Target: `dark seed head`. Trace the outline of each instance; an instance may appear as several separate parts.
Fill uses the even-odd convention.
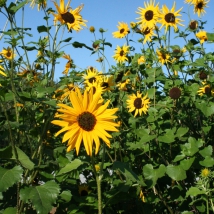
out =
[[[181,89],[180,89],[177,87],[173,87],[171,90],[170,88],[169,95],[172,99],[176,99],[180,98],[181,94]]]
[[[142,106],[142,99],[140,98],[136,98],[134,101],[134,105],[136,109],[138,109],[142,108],[143,104]]]
[[[199,74],[199,78],[202,80],[208,79],[207,78],[207,74],[203,71],[202,70]]]
[[[145,19],[148,21],[152,20],[154,15],[154,14],[152,10],[147,10],[149,11],[146,11],[145,15]]]
[[[91,131],[93,130],[95,125],[96,125],[96,119],[94,115],[92,113],[88,112],[84,112],[78,116],[77,119],[79,125],[83,130],[87,131]]]
[[[71,24],[75,22],[75,18],[74,18],[73,14],[72,14],[68,12],[67,12],[63,14],[61,14],[62,19],[67,23],[70,23]]]
[[[165,15],[165,21],[168,23],[174,23],[175,21],[175,17],[173,13],[169,13]]]

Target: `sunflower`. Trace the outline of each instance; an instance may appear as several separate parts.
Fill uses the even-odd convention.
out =
[[[163,49],[161,49],[157,50],[159,49],[156,50],[157,56],[159,61],[162,65],[166,63],[167,64],[168,62],[172,62],[170,60],[170,55]]]
[[[7,76],[5,72],[4,74],[4,69],[0,64],[0,75],[7,77],[5,76]]]
[[[136,117],[138,113],[141,117],[143,111],[144,115],[145,114],[147,113],[149,106],[148,106],[150,102],[150,101],[149,97],[147,100],[148,95],[147,94],[143,97],[142,98],[142,93],[137,92],[137,95],[134,94],[130,95],[128,100],[127,101],[127,106],[129,109],[128,113],[129,112],[133,112],[135,110],[134,118],[135,117]]]
[[[63,128],[54,135],[57,136],[62,132],[66,132],[63,137],[62,142],[68,141],[68,145],[67,152],[71,151],[72,149],[76,148],[77,155],[79,154],[80,146],[82,142],[88,155],[92,156],[92,149],[95,142],[95,154],[97,154],[99,150],[100,144],[100,138],[105,142],[108,147],[110,147],[110,142],[108,138],[113,138],[107,131],[113,131],[118,132],[118,128],[114,128],[120,126],[112,120],[118,117],[114,115],[118,110],[118,108],[111,109],[107,109],[110,102],[109,99],[104,105],[102,100],[101,102],[101,94],[96,92],[93,96],[93,91],[88,92],[85,90],[83,96],[80,91],[77,87],[75,91],[71,91],[69,98],[72,105],[72,107],[64,104],[57,104],[61,108],[57,110],[60,114],[55,115],[63,120],[53,120],[52,123]]]
[[[15,55],[16,55],[10,47],[6,48],[8,49],[4,48],[3,49],[0,53],[0,55],[3,55],[1,56],[7,59],[10,60],[14,59]]]
[[[172,87],[174,88],[171,88],[169,92],[169,96],[173,99],[177,99],[180,98],[181,94],[181,89],[177,87]]]
[[[168,27],[172,26],[176,30],[178,29],[177,25],[184,26],[184,25],[179,22],[184,21],[179,18],[176,17],[182,16],[178,13],[182,10],[182,8],[176,11],[175,10],[176,3],[174,2],[173,6],[171,10],[168,9],[166,5],[163,5],[162,8],[160,16],[160,20],[158,21],[163,25],[159,28],[161,29],[164,25],[165,27],[165,33],[168,29]]]
[[[110,76],[103,76],[102,82],[100,83],[101,85],[102,88],[103,86],[104,91],[111,91],[115,85],[114,80],[114,76],[112,75]]]
[[[139,57],[138,60],[138,65],[144,64],[146,61],[144,56],[143,55]]]
[[[67,85],[66,86],[62,91],[62,93],[60,97],[60,100],[63,101],[70,96],[71,91],[75,91],[75,88],[78,86],[76,86],[72,83],[70,83]]]
[[[200,32],[196,33],[196,37],[199,39],[201,44],[203,44],[206,40],[207,42],[207,35],[206,31],[198,31]]]
[[[191,20],[188,26],[191,31],[194,31],[198,29],[198,22],[195,20]]]
[[[114,32],[112,33],[114,38],[122,38],[126,36],[130,31],[127,23],[121,22],[120,21],[118,26],[117,26],[119,30],[119,31]]]
[[[84,81],[85,79],[84,83],[86,84],[90,84],[94,82],[101,82],[102,80],[102,72],[98,72],[98,70],[97,69],[93,67],[89,67],[86,71],[86,74],[83,75]]]
[[[68,53],[68,55],[64,54],[62,57],[68,60],[65,66],[65,68],[63,72],[62,73],[66,75],[68,74],[69,69],[73,67],[73,61],[70,56]]]
[[[80,13],[83,7],[83,5],[81,5],[75,9],[73,11],[72,8],[71,10],[69,5],[71,0],[69,0],[66,6],[65,7],[64,0],[60,0],[60,5],[58,5],[55,1],[54,4],[56,8],[58,13],[57,14],[53,13],[52,13],[55,18],[54,17],[54,21],[55,25],[57,21],[60,21],[62,25],[63,24],[67,24],[68,29],[70,30],[74,29],[72,30],[78,31],[82,29],[81,25],[82,26],[86,26],[85,22],[87,22],[87,21],[82,19],[82,16],[78,13]],[[70,11],[67,10],[69,10],[70,8]]]
[[[119,90],[126,91],[127,89],[127,84],[131,83],[130,82],[130,80],[131,79],[127,78],[123,80],[122,81],[123,76],[128,76],[132,73],[128,70],[125,74],[123,72],[118,75],[115,81],[118,82],[120,82],[115,86],[117,86]]]
[[[203,16],[205,12],[206,14],[205,8],[206,8],[209,1],[210,0],[205,1],[207,0],[196,0],[194,3],[194,13],[198,13],[196,14],[200,17],[202,14]]]
[[[199,88],[198,92],[197,90],[198,95],[203,96],[204,94],[208,95],[212,95],[213,97],[214,93],[214,89],[211,88],[210,84],[208,84],[205,82],[201,83],[204,85],[203,87]]]
[[[118,45],[115,51],[114,50],[115,54],[113,57],[117,62],[122,63],[126,61],[128,61],[127,55],[129,52],[129,46],[128,46],[125,45],[121,47],[119,46]]]
[[[198,0],[185,0],[184,4],[185,3],[192,4],[196,4],[194,3]]]
[[[47,6],[47,0],[41,0],[35,1],[37,0],[32,0],[30,6],[31,8],[35,8],[34,7],[37,2],[38,6],[38,10],[39,12],[41,8],[45,9]]]
[[[92,90],[93,92],[93,94],[98,93],[102,94],[104,91],[104,89],[99,82],[91,82],[93,83],[88,83],[86,87],[87,92],[88,91]]]
[[[145,44],[148,40],[150,42],[151,41],[151,37],[154,36],[158,36],[155,34],[154,33],[153,29],[155,28],[149,28],[147,27],[143,29],[142,28],[141,32],[144,36],[144,39],[143,44]]]
[[[159,2],[155,7],[155,0],[150,0],[150,4],[149,2],[146,3],[145,1],[144,4],[145,8],[138,7],[138,10],[140,10],[135,13],[140,14],[140,17],[136,19],[141,20],[136,23],[141,24],[141,28],[146,28],[148,27],[149,29],[154,27],[158,20],[159,16],[159,8],[158,6]]]
[[[82,196],[87,196],[89,193],[89,189],[88,185],[84,184],[81,184],[80,186],[79,184],[78,191],[81,197]]]

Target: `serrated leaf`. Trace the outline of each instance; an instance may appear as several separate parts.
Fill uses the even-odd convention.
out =
[[[204,148],[203,150],[199,151],[199,153],[204,157],[213,155],[212,154],[213,150],[211,145],[209,145],[209,146]]]
[[[60,188],[58,184],[53,181],[49,181],[43,185],[40,186],[26,187],[25,188],[20,190],[20,196],[21,200],[25,201],[31,200],[31,201],[37,212],[38,213],[43,214],[47,214],[52,209],[52,205],[55,203],[60,191]]]
[[[167,173],[169,177],[176,181],[184,180],[186,177],[186,171],[180,166],[168,165],[166,168],[166,175]]]
[[[76,169],[81,165],[84,163],[80,160],[78,159],[73,160],[71,163],[69,163],[64,167],[61,169],[57,175],[58,176],[68,173],[69,173]]]
[[[23,170],[20,166],[15,166],[14,168],[10,169],[5,169],[1,167],[0,168],[0,192],[2,192],[6,190],[10,187],[14,185],[15,183],[20,181],[22,176]]]
[[[198,187],[192,187],[186,192],[186,196],[196,196],[201,194],[205,194],[206,192],[197,188]]]
[[[212,167],[214,164],[214,159],[212,157],[208,156],[206,156],[204,160],[199,162],[201,166],[208,167]]]

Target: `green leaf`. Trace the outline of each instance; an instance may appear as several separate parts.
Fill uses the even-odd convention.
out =
[[[184,180],[186,177],[186,171],[180,166],[178,166],[168,165],[166,171],[166,172],[170,178],[171,178],[176,181]]]
[[[16,214],[17,212],[16,213],[17,209],[18,208],[11,207],[9,207],[5,209],[3,213],[4,214]]]
[[[122,162],[117,161],[113,163],[113,170],[118,170],[125,176],[127,180],[131,180],[131,181],[135,182],[139,180],[136,174],[132,171],[127,163],[124,163]]]
[[[10,146],[6,147],[2,149],[0,149],[0,155],[1,159],[8,159],[12,158],[13,153],[12,152],[12,148],[13,147]]]
[[[207,33],[207,41],[212,42],[214,42],[214,33]]]
[[[198,146],[196,140],[194,138],[190,137],[189,139],[188,137],[188,142],[190,142],[183,145],[181,145],[182,150],[185,155],[188,156],[192,156],[196,153],[198,152]]]
[[[196,196],[201,194],[205,194],[206,192],[197,188],[198,187],[190,187],[190,189],[186,192],[186,196]]]
[[[72,44],[74,48],[83,48],[84,47],[92,51],[93,51],[93,48],[91,48],[87,46],[83,43],[80,43],[76,41],[73,43]]]
[[[36,50],[38,49],[34,46],[18,46],[21,47],[23,49],[29,51]]]
[[[185,170],[187,171],[191,166],[195,159],[195,157],[191,157],[191,158],[184,160],[183,159],[180,163],[180,166]]]
[[[26,187],[25,188],[20,190],[20,197],[24,202],[28,202],[26,201],[31,200],[33,205],[38,213],[43,214],[47,214],[52,209],[52,205],[55,203],[60,191],[59,185],[53,181],[49,181],[43,185],[40,186]]]
[[[60,43],[64,42],[68,42],[72,40],[72,37],[70,37],[64,40],[61,40]]]
[[[207,117],[212,116],[210,115],[214,114],[214,104],[213,102],[209,102],[209,104],[207,103],[197,103],[195,104],[198,109],[200,109],[203,114]]]
[[[160,142],[169,143],[171,143],[175,141],[174,137],[175,139],[174,131],[170,129],[166,129],[166,133],[162,136],[159,136],[158,139]]]
[[[49,32],[51,28],[52,27],[47,27],[43,25],[42,26],[38,26],[37,29],[38,32],[40,33],[45,32]]]
[[[213,150],[211,145],[209,145],[209,146],[204,148],[203,150],[199,151],[199,153],[204,157],[213,155],[212,154]]]
[[[26,0],[22,2],[21,2],[17,5],[13,3],[14,4],[11,3],[8,8],[8,11],[13,14],[14,14],[28,2],[27,0]]]
[[[10,169],[5,169],[1,167],[0,168],[0,192],[2,192],[6,190],[10,187],[14,185],[15,183],[20,181],[22,176],[23,170],[20,166],[15,166],[14,168]]]
[[[105,42],[102,44],[112,47],[112,44],[108,42]]]
[[[184,127],[179,127],[176,133],[176,137],[180,138],[181,137],[187,133],[189,129],[190,128]]]
[[[150,164],[146,164],[143,168],[143,173],[146,180],[150,180],[150,183],[147,185],[150,187],[154,186],[156,183],[159,177],[160,178],[164,176],[166,171],[166,167],[162,164],[158,167],[160,168],[154,169],[153,166]]]
[[[212,167],[214,164],[214,159],[212,157],[208,156],[206,156],[204,160],[199,162],[201,166],[208,167]]]
[[[183,154],[179,155],[177,155],[173,161],[174,162],[180,161],[181,160],[185,158],[186,156]]]
[[[68,173],[69,173],[76,169],[81,165],[84,163],[80,160],[78,159],[73,160],[71,163],[69,163],[64,167],[61,169],[57,175],[58,176]]]
[[[67,202],[66,203],[70,201],[72,196],[70,191],[64,191],[60,194],[60,198],[63,202]]]

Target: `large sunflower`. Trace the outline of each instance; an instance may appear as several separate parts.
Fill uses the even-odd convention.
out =
[[[143,111],[144,115],[145,114],[147,113],[149,106],[148,106],[150,102],[150,99],[146,97],[149,95],[144,95],[146,96],[142,97],[142,93],[137,92],[137,96],[134,94],[130,95],[128,100],[127,101],[127,106],[129,109],[128,113],[129,112],[133,112],[135,110],[134,118],[135,117],[136,117],[138,113],[141,117]]]
[[[119,30],[119,31],[114,32],[112,33],[114,38],[122,38],[126,36],[130,31],[127,23],[121,22],[120,21],[118,26],[117,26]]]
[[[82,29],[81,25],[82,26],[86,26],[85,22],[87,22],[87,21],[82,19],[82,16],[78,13],[80,13],[83,7],[83,5],[81,5],[75,9],[73,11],[69,5],[71,0],[69,0],[66,6],[65,7],[64,0],[60,0],[60,5],[58,5],[55,1],[54,4],[56,8],[58,13],[56,13],[58,14],[52,13],[53,14],[55,18],[54,19],[54,23],[55,23],[60,20],[61,24],[67,24],[69,30],[73,30],[78,31]]]
[[[1,54],[3,58],[4,57],[6,59],[10,60],[14,59],[15,55],[16,55],[10,47],[6,48],[8,49],[4,48],[3,49],[0,53],[0,56]]]
[[[72,107],[64,104],[58,104],[59,107],[57,117],[61,118],[61,120],[53,120],[52,123],[63,128],[54,135],[57,136],[62,132],[66,132],[63,137],[62,142],[68,141],[68,145],[67,152],[68,152],[75,148],[78,156],[80,148],[81,143],[83,142],[86,151],[88,155],[92,156],[92,150],[95,142],[95,154],[97,154],[99,150],[100,144],[100,138],[105,142],[108,147],[110,147],[110,142],[108,138],[113,137],[106,131],[114,131],[118,132],[118,128],[114,128],[120,126],[112,120],[118,117],[114,115],[118,108],[111,109],[107,109],[110,102],[110,100],[103,104],[102,105],[101,94],[96,92],[93,96],[93,91],[88,92],[85,90],[83,96],[78,88],[74,91],[71,91],[69,98],[72,105]]]
[[[137,19],[141,20],[136,23],[141,24],[141,28],[147,28],[145,27],[152,28],[153,28],[157,22],[159,17],[159,9],[158,4],[159,4],[158,2],[156,6],[155,4],[155,0],[150,0],[150,4],[149,2],[146,3],[145,1],[144,4],[145,8],[138,7],[139,12],[138,10],[136,13],[140,14],[140,17],[138,18]]]
[[[163,5],[162,8],[160,16],[160,20],[158,21],[163,25],[159,28],[161,29],[164,25],[165,27],[165,33],[168,29],[168,27],[172,26],[176,30],[178,29],[177,25],[184,26],[184,25],[179,22],[184,21],[179,18],[176,17],[182,16],[178,13],[183,9],[181,7],[179,10],[175,11],[176,2],[175,4],[175,1],[172,8],[170,11],[166,5]]]
[[[113,57],[118,63],[122,63],[126,61],[128,61],[127,55],[129,52],[129,46],[124,45],[124,46],[121,47],[119,46],[118,45],[115,51],[115,55],[113,55]]]
[[[207,0],[198,0],[194,2],[194,13],[197,13],[199,17],[205,13],[206,13],[205,8],[206,8],[209,1],[210,0],[205,1]]]

